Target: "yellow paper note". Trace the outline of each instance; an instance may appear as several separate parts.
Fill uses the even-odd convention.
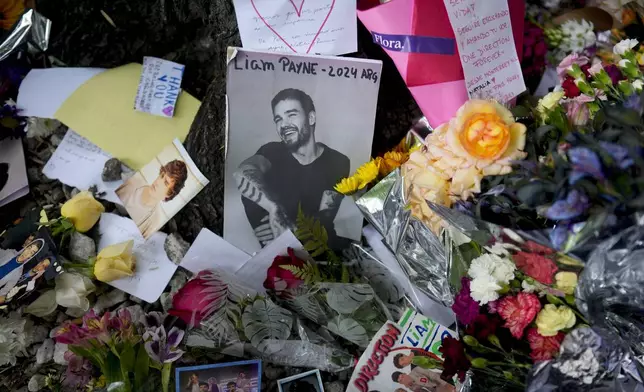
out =
[[[162,149],[176,138],[183,142],[189,131],[201,103],[187,92],[180,92],[173,119],[135,111],[134,104],[142,69],[141,64],[128,64],[101,73],[87,81],[68,98],[57,111],[55,117],[69,127],[120,160],[133,169],[138,170],[154,158]]]

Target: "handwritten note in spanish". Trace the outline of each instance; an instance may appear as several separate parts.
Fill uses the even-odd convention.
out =
[[[146,240],[144,239],[135,223],[131,219],[108,213],[102,213],[99,225],[100,240],[98,245],[99,251],[108,246],[130,240],[134,241],[133,253],[136,258],[136,270],[133,276],[119,279],[108,283],[112,286],[144,300],[149,303],[155,302],[161,295],[176,270],[177,266],[168,258],[164,249],[164,245],[167,234],[160,232],[156,232]]]
[[[116,203],[123,204],[113,191],[121,185],[122,181],[102,182],[102,171],[106,161],[110,159],[111,155],[101,149],[90,141],[73,131],[68,130],[64,138],[43,169],[43,174],[52,179],[57,179],[67,185],[86,190],[92,186],[96,186],[103,199]]]
[[[237,20],[244,49],[253,49],[277,52],[336,55],[357,52],[357,33],[356,0],[234,0]]]
[[[526,89],[522,74],[513,36],[509,8],[506,0],[491,0],[487,1],[465,0],[443,0],[453,29],[455,34],[465,76],[466,87],[470,98],[495,99],[501,103],[505,103],[515,97]]]

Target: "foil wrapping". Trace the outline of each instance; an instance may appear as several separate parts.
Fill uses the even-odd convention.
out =
[[[49,44],[49,40],[51,29],[51,21],[30,8],[23,14],[11,30],[2,39],[0,43],[0,61],[5,59],[17,51],[23,44],[27,44],[29,49],[34,51],[43,52],[47,50]]]

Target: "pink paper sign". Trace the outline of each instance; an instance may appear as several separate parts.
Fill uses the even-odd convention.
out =
[[[507,1],[503,0],[478,1],[473,0],[443,0],[455,35],[464,72],[466,89],[470,98],[494,99],[501,103],[506,103],[521,93],[526,89],[514,40],[510,15]]]

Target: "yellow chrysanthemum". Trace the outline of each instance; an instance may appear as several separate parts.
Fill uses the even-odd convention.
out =
[[[370,183],[378,178],[380,159],[372,160],[364,164],[357,169],[354,175],[343,179],[334,187],[337,192],[347,195],[355,192],[366,187]]]
[[[394,170],[399,167],[409,159],[409,153],[404,152],[389,151],[381,158],[379,168],[380,169],[379,173],[381,177],[385,177]]]

